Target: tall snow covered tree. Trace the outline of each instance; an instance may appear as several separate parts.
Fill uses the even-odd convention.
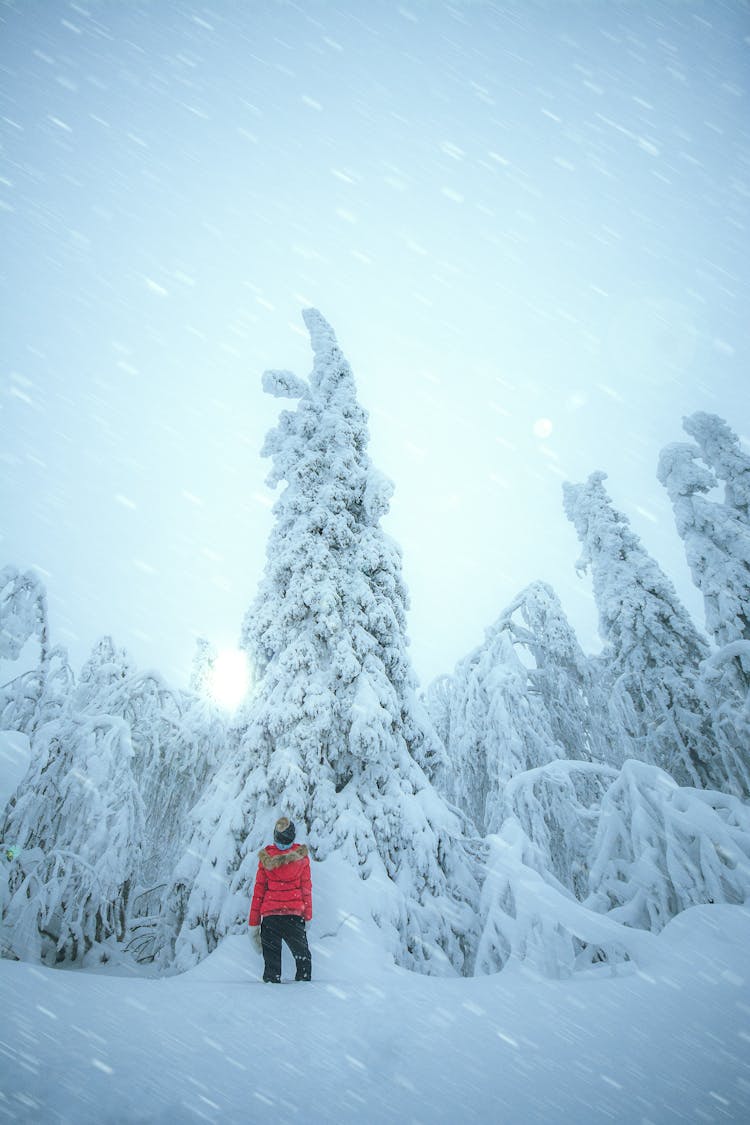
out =
[[[738,437],[721,417],[703,412],[697,412],[683,420],[683,428],[697,442],[704,460],[716,476],[725,486],[724,502],[744,524],[750,525],[750,457],[741,449]]]
[[[718,746],[717,758],[722,761],[725,785],[738,794],[750,795],[750,524],[745,523],[738,507],[710,499],[705,495],[717,484],[713,473],[698,462],[698,447],[683,443],[674,443],[660,453],[658,478],[666,487],[674,508],[677,529],[685,544],[686,556],[694,581],[703,594],[707,626],[721,650],[704,663],[702,685],[713,714]]]
[[[48,626],[45,588],[33,571],[21,572],[16,567],[8,565],[0,569],[0,659],[17,659],[27,641],[34,635],[38,637],[42,652],[40,661],[44,662],[48,644]]]
[[[675,443],[666,447],[659,456],[658,477],[667,490],[673,505],[678,533],[684,541],[687,559],[694,580],[704,597],[707,628],[721,646],[740,640],[750,640],[750,526],[739,518],[736,508],[708,499],[705,495],[717,484],[713,474],[697,462],[698,451],[696,447],[685,443]],[[746,670],[750,675],[750,661]]]
[[[631,530],[626,516],[614,509],[603,485],[607,474],[595,472],[584,485],[564,484],[565,510],[584,548],[577,568],[591,568],[601,636],[606,644],[602,659],[613,721],[624,737],[624,757],[635,757],[665,769],[680,783],[707,787],[720,786],[723,781],[721,761],[716,754],[710,708],[702,697],[698,681],[700,663],[708,654],[708,647],[679,600],[674,587]]]
[[[264,389],[273,395],[298,400],[297,409],[284,411],[262,450],[273,462],[270,485],[286,484],[274,508],[276,521],[268,546],[265,576],[243,626],[242,640],[260,681],[239,729],[236,749],[197,809],[198,829],[175,878],[170,909],[182,923],[176,946],[176,966],[187,967],[245,921],[258,847],[264,843],[276,817],[283,811],[305,826],[316,860],[341,859],[367,883],[372,911],[400,964],[425,971],[466,970],[475,919],[468,902],[477,898],[473,864],[460,842],[461,822],[439,798],[428,777],[440,766],[442,749],[416,694],[405,634],[407,601],[398,546],[383,533],[379,522],[388,510],[391,486],[369,459],[367,416],[357,402],[354,379],[330,327],[316,310],[304,311],[315,362],[309,382],[284,371],[265,374]]]

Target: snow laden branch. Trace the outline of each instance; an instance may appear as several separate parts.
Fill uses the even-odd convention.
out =
[[[270,370],[265,372],[262,378],[262,385],[265,392],[279,398],[298,399],[305,397],[309,394],[309,385],[293,373],[285,370]]]
[[[643,763],[629,760],[603,798],[592,853],[587,904],[617,922],[658,932],[672,917],[691,906],[706,903],[745,903],[750,896],[750,807],[738,798],[721,792],[680,787],[665,772]]]
[[[583,546],[583,560],[591,569],[601,635],[606,645],[600,659],[601,687],[608,702],[608,720],[620,743],[617,764],[632,756],[667,770],[677,781],[689,785],[722,787],[726,779],[722,761],[712,754],[715,738],[710,704],[700,691],[700,664],[710,654],[707,642],[696,628],[670,580],[643,547],[624,514],[615,509],[603,486],[607,474],[593,473],[583,485],[564,484],[564,506]]]
[[[476,972],[496,972],[512,960],[521,961],[547,976],[563,976],[596,963],[642,962],[650,954],[652,938],[671,918],[692,906],[711,903],[742,904],[750,900],[750,808],[737,798],[723,793],[679,787],[663,770],[631,760],[618,771],[588,763],[556,762],[517,776],[507,785],[505,799],[509,814],[499,833],[486,838],[485,876],[480,901],[481,934],[476,959]]]
[[[716,477],[724,483],[724,503],[741,520],[750,527],[750,457],[742,450],[738,437],[724,420],[716,415],[698,412],[683,419],[683,428],[697,442],[704,460]]]
[[[76,716],[45,723],[34,740],[32,764],[2,826],[3,840],[12,840],[19,853],[11,868],[4,909],[3,931],[6,955],[35,960],[79,962],[95,944],[125,935],[128,898],[140,863],[140,842],[143,832],[143,806],[131,773],[132,747],[127,723],[111,716]]]
[[[699,691],[713,718],[715,741],[713,785],[750,797],[750,648],[750,521],[748,514],[750,460],[740,449],[735,434],[716,416],[698,414],[685,421],[685,428],[699,439],[700,446],[677,442],[668,446],[660,454],[658,476],[672,501],[678,533],[684,541],[686,557],[695,583],[703,595],[707,627],[721,650],[703,661]],[[724,503],[709,496],[715,490],[719,479],[725,482]],[[701,454],[709,465],[700,464]]]
[[[588,871],[595,836],[598,825],[602,798],[618,775],[618,771],[604,764],[560,759],[543,767],[523,772],[510,780],[505,788],[502,801],[503,824],[508,817],[516,820],[536,849],[543,867],[579,899],[585,898],[588,890]]]
[[[476,959],[476,973],[492,973],[504,968],[511,961],[519,962],[547,977],[560,978],[596,963],[605,962],[614,968],[627,960],[642,964],[652,951],[654,938],[650,934],[630,929],[582,905],[547,869],[544,856],[531,842],[518,821],[509,817],[499,833],[487,838],[486,876],[480,899],[481,932]]]

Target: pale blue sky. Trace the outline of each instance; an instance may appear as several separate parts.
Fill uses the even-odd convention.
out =
[[[387,528],[403,546],[414,663],[423,682],[454,665],[523,585],[537,577],[553,582],[587,649],[597,645],[589,583],[574,576],[578,543],[562,512],[560,483],[604,468],[611,493],[702,620],[655,465],[662,444],[683,438],[681,416],[700,408],[720,414],[749,436],[748,206],[750,199],[750,14],[745,3],[333,3],[17,2],[0,3],[0,273],[2,320],[2,561],[39,568],[49,589],[53,633],[79,665],[97,636],[109,631],[139,662],[186,683],[196,634],[231,646],[260,577],[271,516],[260,447],[280,405],[261,393],[260,374],[269,365],[307,373],[312,365],[299,310],[312,303],[333,323],[371,415],[372,459],[397,485]],[[538,419],[553,423],[545,440],[533,434]]]

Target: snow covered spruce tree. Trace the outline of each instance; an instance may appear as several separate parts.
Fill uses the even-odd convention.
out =
[[[659,456],[658,477],[667,490],[673,505],[678,533],[684,541],[687,559],[694,580],[704,597],[707,627],[720,647],[739,640],[750,641],[750,526],[740,519],[737,508],[709,499],[705,496],[717,483],[713,473],[698,463],[699,449],[687,443],[675,443],[666,447]],[[750,650],[747,662],[747,672],[750,677]]]
[[[217,653],[214,645],[202,636],[196,639],[196,646],[193,661],[189,686],[192,693],[201,698],[206,699],[210,698],[210,691]]]
[[[584,549],[577,568],[591,567],[601,635],[606,644],[601,658],[604,688],[609,697],[610,714],[616,730],[620,731],[621,761],[630,756],[662,767],[680,783],[710,788],[722,784],[721,764],[717,759],[710,709],[702,696],[698,682],[700,662],[708,655],[708,644],[698,632],[670,582],[630,528],[627,517],[613,508],[603,484],[607,474],[595,471],[585,484],[564,484],[565,512],[575,527]]]
[[[631,760],[626,763],[602,800],[589,877],[590,894],[585,905],[624,925],[658,932],[675,915],[693,905],[709,903],[745,903],[750,895],[750,806],[732,794],[681,787],[659,768]]]
[[[298,400],[296,409],[284,411],[262,450],[273,461],[270,484],[287,483],[274,508],[276,522],[268,544],[265,576],[243,626],[242,640],[258,676],[256,691],[238,731],[236,749],[197,808],[197,831],[176,874],[170,908],[181,927],[176,944],[176,966],[186,968],[245,922],[259,846],[265,842],[276,817],[283,811],[305,826],[322,881],[327,861],[360,877],[370,912],[391,952],[404,966],[430,972],[468,970],[477,890],[473,867],[460,838],[462,824],[435,792],[428,776],[440,765],[442,749],[416,696],[405,636],[407,599],[398,546],[383,533],[379,522],[388,509],[392,485],[370,464],[367,417],[357,401],[353,376],[329,325],[316,310],[304,311],[315,362],[309,382],[284,371],[265,374],[264,389],[273,395]]]
[[[73,698],[73,704],[76,709],[82,711],[92,710],[98,713],[119,713],[118,692],[120,697],[122,687],[136,672],[136,666],[125,648],[116,646],[111,636],[105,635],[96,642],[81,669]]]
[[[562,757],[588,759],[592,753],[592,697],[596,690],[585,658],[552,587],[540,582],[530,585],[511,603],[486,635],[485,643],[457,665],[454,674],[429,687],[426,701],[447,748],[448,766],[440,780],[451,800],[464,810],[482,832],[497,831],[507,811],[504,802],[504,790],[511,778]]]
[[[659,458],[658,477],[667,489],[674,509],[677,529],[684,542],[687,559],[694,581],[703,594],[707,627],[720,647],[703,665],[702,686],[713,713],[717,740],[717,761],[721,763],[721,777],[717,777],[716,784],[742,795],[750,795],[750,526],[742,517],[743,507],[709,499],[707,495],[717,484],[714,474],[698,461],[698,447],[684,443],[675,443],[666,447]],[[738,488],[732,489],[731,459],[727,453],[723,467],[727,484],[727,496],[742,499],[743,473],[737,471]],[[715,461],[722,463],[713,444],[708,444]]]
[[[683,428],[696,442],[700,449],[703,459],[715,475],[725,485],[724,502],[744,524],[750,525],[750,457],[741,449],[738,437],[721,417],[703,412],[697,412],[683,419]]]

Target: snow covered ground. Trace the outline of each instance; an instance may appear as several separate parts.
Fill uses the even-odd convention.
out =
[[[335,942],[316,940],[316,923],[311,927],[315,980],[310,984],[263,985],[258,979],[260,960],[245,937],[230,937],[198,967],[179,977],[153,979],[53,970],[26,963],[0,961],[0,1120],[42,1123],[298,1122],[302,1123],[483,1122],[717,1122],[750,1120],[750,909],[736,905],[692,907],[670,923],[655,944],[651,963],[613,977],[607,968],[563,981],[544,980],[514,966],[497,976],[468,979],[429,978],[386,967],[378,956],[369,957],[361,934],[341,928]]]

